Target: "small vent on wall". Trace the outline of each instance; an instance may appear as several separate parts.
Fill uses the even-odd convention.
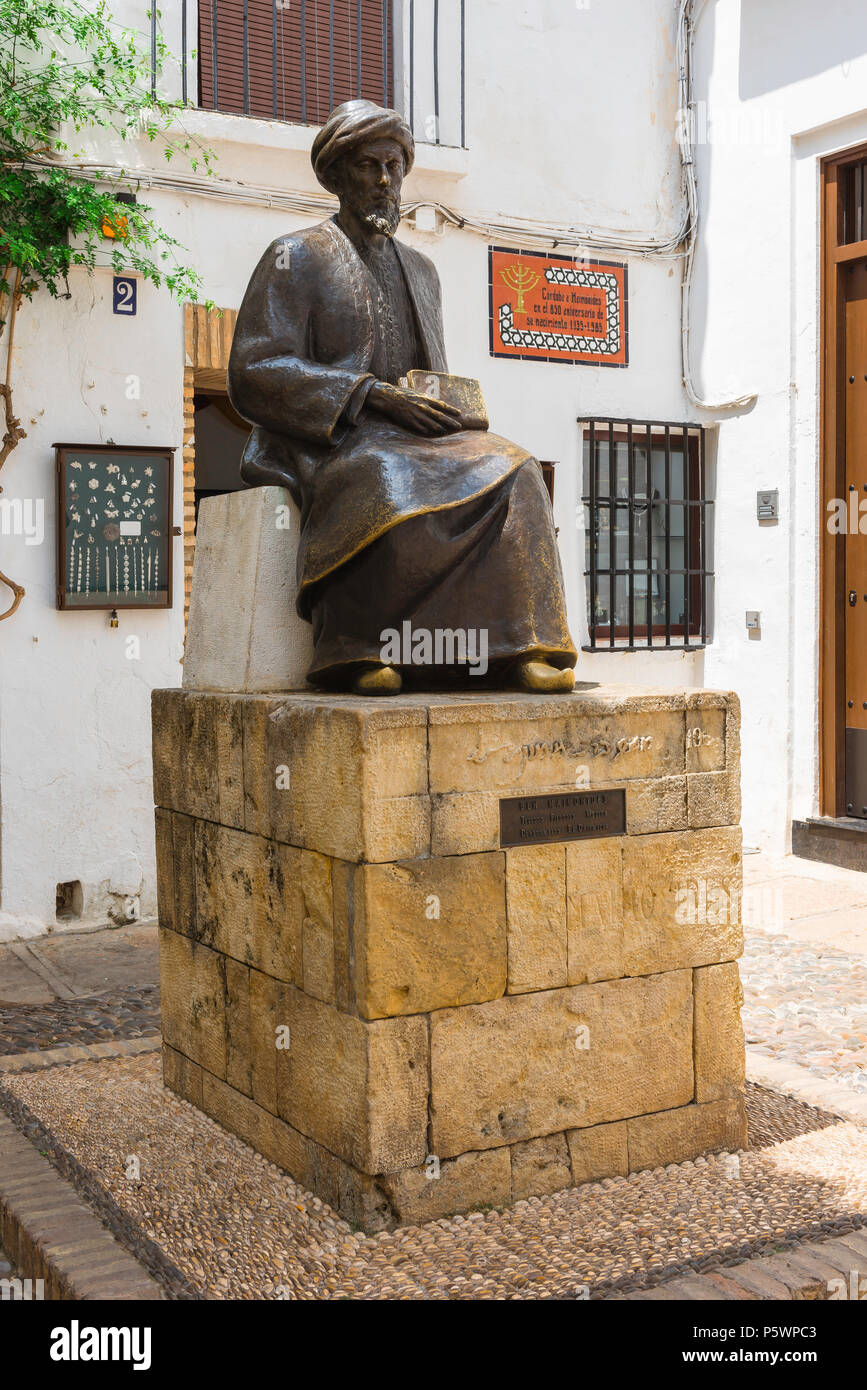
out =
[[[57,884],[56,891],[56,918],[58,923],[64,923],[80,919],[82,915],[83,905],[83,892],[81,882],[76,880]]]

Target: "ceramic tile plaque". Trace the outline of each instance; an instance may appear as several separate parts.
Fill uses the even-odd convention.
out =
[[[544,361],[628,367],[627,265],[546,254],[540,252],[489,247],[490,352],[493,356]]]

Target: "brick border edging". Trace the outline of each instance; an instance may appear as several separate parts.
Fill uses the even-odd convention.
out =
[[[851,1296],[853,1274],[856,1297],[861,1281],[867,1278],[867,1239],[862,1229],[841,1236],[784,1247],[742,1262],[700,1272],[691,1272],[643,1290],[609,1296],[614,1301],[830,1301],[832,1281],[843,1282],[847,1301]]]
[[[0,1073],[18,1073],[38,1070],[57,1065],[69,1065],[85,1061],[102,1060],[135,1055],[160,1050],[161,1038],[159,1032],[142,1038],[113,1040],[92,1044],[70,1044],[53,1049],[0,1055]]]
[[[0,1114],[0,1237],[22,1279],[44,1279],[46,1298],[57,1300],[159,1300],[163,1295],[159,1285],[120,1244],[47,1160],[15,1127],[11,1119]]]
[[[57,1141],[46,1125],[0,1084],[0,1242],[5,1246],[21,1278],[44,1278],[46,1298],[68,1300],[166,1299],[198,1302],[205,1298],[113,1198],[106,1188]]]

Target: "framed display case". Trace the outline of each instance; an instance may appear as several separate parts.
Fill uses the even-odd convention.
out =
[[[55,443],[57,467],[57,609],[169,609],[172,605],[173,447],[100,445]]]

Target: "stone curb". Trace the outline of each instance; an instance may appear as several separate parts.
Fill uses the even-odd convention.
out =
[[[73,1044],[50,1050],[0,1055],[0,1073],[10,1073],[34,1071],[58,1065],[69,1065],[81,1062],[130,1056],[159,1050],[161,1045],[160,1034],[155,1034],[147,1037],[104,1042],[86,1045]]]
[[[22,1102],[4,1087],[0,1077],[0,1118],[10,1121],[21,1138],[29,1144],[30,1153],[35,1152],[50,1160],[52,1169],[65,1187],[75,1195],[100,1229],[110,1232],[132,1261],[164,1291],[161,1296],[170,1300],[199,1301],[203,1296],[154,1242],[140,1228],[132,1217],[118,1204],[100,1178],[83,1167],[55,1137],[50,1129]],[[3,1178],[0,1176],[0,1204],[3,1199]],[[0,1151],[0,1174],[4,1174],[3,1156]]]
[[[746,1075],[748,1080],[834,1114],[842,1119],[858,1124],[867,1124],[867,1096],[860,1096],[848,1088],[818,1077],[806,1068],[795,1064],[768,1057],[747,1046],[746,1051]]]
[[[44,1280],[44,1297],[53,1300],[160,1300],[163,1296],[159,1285],[118,1242],[67,1183],[4,1114],[0,1116],[0,1239],[22,1279]]]
[[[691,1273],[647,1290],[609,1296],[612,1301],[821,1301],[867,1297],[867,1233],[859,1231],[830,1240],[811,1242],[705,1273]]]

